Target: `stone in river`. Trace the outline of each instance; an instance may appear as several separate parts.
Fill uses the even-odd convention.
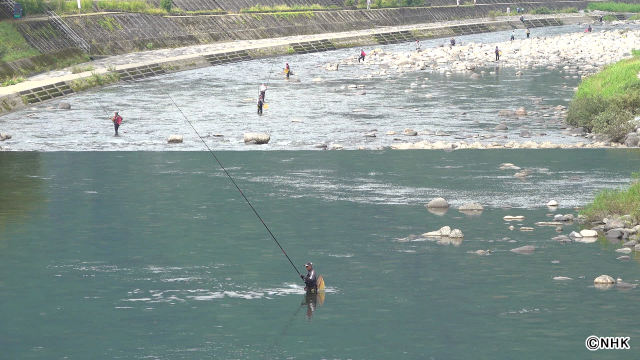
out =
[[[449,206],[448,202],[443,198],[438,198],[431,200],[427,205],[426,204],[427,208],[448,208]]]
[[[509,251],[521,254],[529,255],[534,253],[535,251],[535,246],[534,246],[526,245],[528,246],[517,247],[519,248],[512,249]]]

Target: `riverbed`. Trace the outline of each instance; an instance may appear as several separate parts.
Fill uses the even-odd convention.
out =
[[[161,77],[111,86],[65,98],[72,110],[56,110],[57,102],[51,102],[0,117],[0,128],[14,137],[1,145],[5,150],[26,151],[139,150],[203,150],[204,146],[189,124],[193,125],[213,150],[305,150],[322,148],[375,149],[419,141],[470,142],[505,144],[512,141],[571,145],[591,143],[588,139],[567,134],[562,129],[562,112],[554,109],[559,105],[566,107],[581,77],[572,70],[544,69],[525,71],[522,76],[516,76],[516,68],[489,68],[480,80],[471,80],[468,73],[454,73],[450,76],[438,71],[424,71],[381,77],[368,78],[375,65],[342,66],[339,71],[326,71],[323,66],[357,53],[358,49],[343,49],[334,51],[251,61],[182,72]],[[459,37],[457,43],[505,41],[510,31]],[[533,29],[532,36],[553,36],[582,31],[582,25]],[[268,133],[272,137],[269,145],[245,146],[242,136],[248,132]],[[266,100],[269,106],[261,117],[257,115],[255,102],[261,82],[269,82]],[[109,117],[117,109],[124,118],[119,137],[115,137]],[[527,110],[528,116],[506,118],[498,116],[500,110],[515,110],[521,106]],[[408,43],[381,47],[390,52],[411,51],[416,44]],[[285,62],[289,62],[295,75],[292,81],[286,81],[281,73]],[[438,39],[421,42],[424,49],[437,47],[449,40]],[[184,135],[184,144],[167,144],[167,138],[172,134]],[[406,137],[401,134],[407,128],[419,132],[417,137]],[[507,125],[508,131],[493,130],[500,123]],[[521,137],[522,131],[527,131],[531,137]],[[361,86],[350,90],[349,85]]]

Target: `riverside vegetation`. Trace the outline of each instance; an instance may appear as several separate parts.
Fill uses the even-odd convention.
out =
[[[640,51],[635,49],[632,53],[633,57],[605,67],[604,70],[583,80],[570,104],[567,114],[566,122],[570,125],[577,127],[583,127],[587,130],[599,134],[606,135],[610,141],[624,142],[625,138],[636,137],[630,134],[636,129],[635,116],[640,115],[640,77]]]

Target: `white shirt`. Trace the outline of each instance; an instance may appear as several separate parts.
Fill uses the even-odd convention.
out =
[[[267,90],[267,88],[265,84],[262,84],[260,88],[260,91],[263,92]]]

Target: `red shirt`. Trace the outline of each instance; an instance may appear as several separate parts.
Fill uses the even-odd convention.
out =
[[[123,120],[121,116],[117,115],[116,117],[115,115],[114,122],[117,123],[119,125],[121,124],[122,120]]]

